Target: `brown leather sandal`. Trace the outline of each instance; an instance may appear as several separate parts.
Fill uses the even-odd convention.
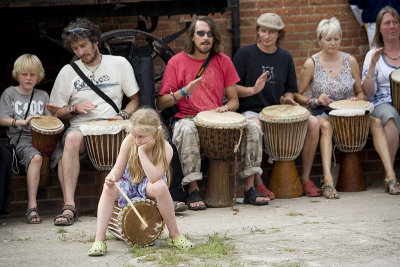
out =
[[[78,221],[78,212],[73,205],[64,205],[60,215],[56,216],[54,219],[54,225],[59,226],[69,226],[73,224],[74,224],[74,222]],[[66,210],[70,210],[72,211],[74,215],[72,216],[69,214],[64,214],[62,213]],[[64,218],[67,220],[65,221],[55,221],[59,218]]]

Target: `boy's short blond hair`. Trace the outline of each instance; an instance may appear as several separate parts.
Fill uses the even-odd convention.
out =
[[[14,67],[12,71],[12,76],[17,82],[18,80],[18,75],[27,71],[30,71],[35,73],[39,76],[38,77],[37,83],[40,83],[43,79],[45,75],[45,71],[42,64],[40,60],[36,55],[30,54],[24,54],[19,57],[18,57],[14,63]]]

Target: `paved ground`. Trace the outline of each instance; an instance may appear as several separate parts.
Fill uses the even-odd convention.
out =
[[[271,202],[269,206],[259,207],[247,205],[236,205],[241,210],[235,217],[230,208],[217,208],[199,212],[187,211],[176,217],[181,232],[189,235],[190,239],[196,243],[205,242],[207,236],[216,233],[226,233],[232,240],[238,251],[237,262],[248,266],[400,266],[400,196],[391,196],[383,192],[383,184],[363,192],[351,193],[341,193],[341,200],[328,200],[322,197],[314,198],[303,197],[292,199],[278,199]],[[33,263],[37,266],[114,266],[133,265],[140,266],[129,252],[129,246],[120,240],[108,241],[108,251],[105,257],[95,258],[86,256],[91,244],[85,241],[95,233],[95,216],[81,216],[78,223],[66,228],[68,233],[63,236],[53,224],[51,216],[43,216],[43,223],[36,225],[27,225],[22,217],[14,218],[0,218],[0,266],[29,266]],[[230,265],[223,261],[222,266]],[[162,237],[168,235],[165,230]]]

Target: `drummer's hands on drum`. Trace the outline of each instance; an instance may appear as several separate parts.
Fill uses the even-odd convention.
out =
[[[40,118],[40,114],[35,114],[37,115],[29,116],[26,120],[22,120],[22,125],[29,125],[29,122],[34,118]]]
[[[358,97],[352,96],[354,97],[350,97],[349,100],[353,101],[357,101],[361,99]]]
[[[98,106],[87,101],[85,101],[80,103],[79,103],[74,106],[74,111],[78,112],[76,113],[81,113],[86,114],[97,107]]]
[[[218,107],[214,110],[221,113],[225,112],[230,111],[230,109],[228,105],[225,105]]]
[[[280,99],[280,103],[282,104],[295,105],[299,105],[293,98],[281,96]]]
[[[327,95],[323,93],[317,98],[317,106],[322,106],[320,105],[327,106],[331,103],[330,97],[332,96],[328,95]]]

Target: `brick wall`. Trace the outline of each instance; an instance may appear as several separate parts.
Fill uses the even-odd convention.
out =
[[[340,20],[343,32],[342,50],[353,55],[357,58],[361,70],[364,57],[369,48],[365,32],[357,23],[349,7],[347,0],[280,0],[262,1],[240,0],[240,45],[244,46],[255,42],[255,23],[258,16],[265,12],[273,12],[281,15],[285,24],[286,38],[282,46],[293,54],[297,72],[299,71],[306,58],[319,51],[315,30],[319,21],[323,18],[328,18],[335,16]],[[12,38],[3,43],[9,53],[4,55],[3,63],[0,69],[1,87],[0,91],[10,84],[16,84],[11,81],[9,73],[11,72],[13,62],[20,54],[28,52],[37,54],[42,59],[48,76],[42,88],[49,91],[60,68],[72,58],[64,52],[60,54],[54,46],[48,47],[54,50],[43,49],[43,42],[36,37],[37,29],[34,23],[28,23],[22,20],[20,25],[12,25],[0,26],[1,30],[9,31]],[[90,211],[94,209],[96,204],[99,173],[91,165],[89,159],[85,159],[82,163],[76,194],[77,207],[82,211]],[[61,189],[56,174],[52,174],[50,186],[39,189],[38,196],[39,207],[44,212],[56,212],[63,204]],[[381,182],[384,176],[383,168],[377,155],[373,148],[371,139],[369,139],[365,148],[362,153],[363,167],[368,183]],[[185,27],[186,22],[192,21],[191,15],[178,15],[180,16],[161,17],[156,31],[151,33],[160,38],[164,38]],[[25,210],[27,203],[26,180],[24,172],[14,177],[13,184],[12,214],[20,214]],[[212,15],[222,35],[222,51],[231,57],[232,53],[231,32],[231,12]],[[100,25],[103,32],[116,29],[137,28],[137,17],[91,18]],[[47,21],[47,32],[54,38],[59,38],[62,28],[68,22],[61,19],[57,21]],[[317,182],[322,174],[321,159],[318,152],[315,159],[311,178]],[[184,35],[169,44],[176,53],[184,48]],[[266,174],[265,181],[272,168],[270,164],[264,162],[263,167]],[[239,181],[238,196],[243,196],[243,181]],[[23,36],[19,37],[12,32],[25,30],[29,30]],[[161,71],[165,66],[158,61],[156,71]],[[296,159],[296,164],[300,174],[301,169],[300,159]],[[31,41],[29,49],[23,45],[27,39]],[[395,167],[399,168],[400,155],[398,154]],[[338,159],[341,153],[336,153]],[[231,172],[231,179],[233,182],[233,176]]]

